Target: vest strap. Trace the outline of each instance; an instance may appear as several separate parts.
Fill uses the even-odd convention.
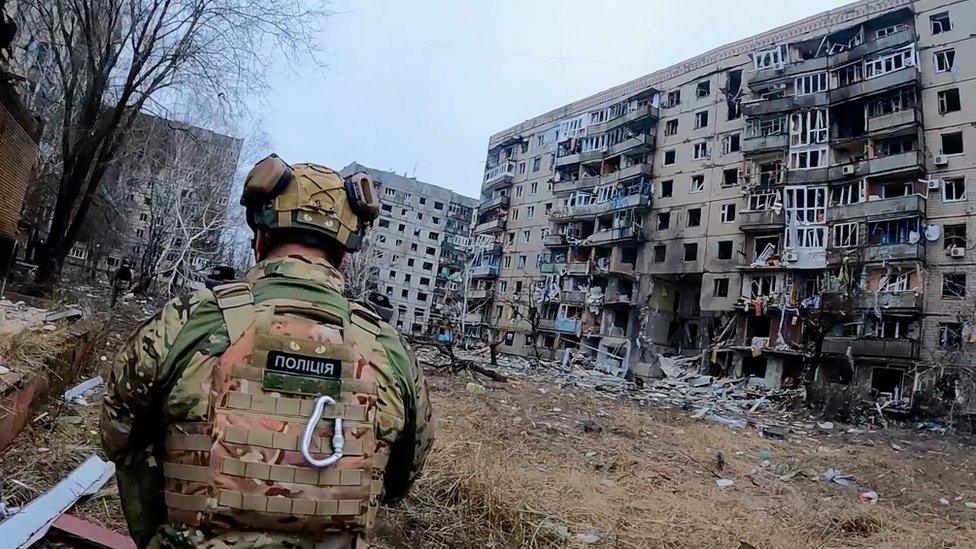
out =
[[[250,286],[243,282],[232,282],[215,287],[213,290],[218,306],[222,312],[231,345],[235,344],[253,322],[255,316],[253,295]]]

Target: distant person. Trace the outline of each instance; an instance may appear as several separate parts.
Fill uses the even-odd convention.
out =
[[[139,547],[276,548],[359,548],[372,528],[380,505],[403,498],[423,465],[432,442],[431,409],[426,384],[412,352],[396,331],[365,305],[343,298],[344,281],[338,269],[345,254],[357,250],[380,207],[371,180],[363,173],[344,180],[332,169],[312,164],[288,165],[274,155],[257,164],[246,179],[242,201],[255,236],[253,246],[258,263],[241,280],[175,299],[132,335],[116,358],[106,393],[101,423],[101,441],[106,454],[116,463],[120,498],[130,532]]]
[[[131,285],[133,274],[129,266],[127,261],[123,261],[121,265],[116,271],[113,277],[111,307],[115,306],[119,295],[126,293]]]

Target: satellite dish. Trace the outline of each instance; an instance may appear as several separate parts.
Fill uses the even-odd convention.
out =
[[[927,225],[924,232],[927,240],[931,242],[939,239],[941,235],[941,225]]]

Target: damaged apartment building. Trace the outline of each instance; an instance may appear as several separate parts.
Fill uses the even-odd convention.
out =
[[[381,205],[381,211],[370,232],[376,261],[376,274],[370,285],[388,297],[395,309],[391,322],[403,333],[417,336],[432,335],[446,325],[453,324],[440,316],[450,313],[444,307],[446,300],[458,298],[463,291],[465,266],[469,259],[471,223],[477,200],[438,186],[393,172],[375,169],[353,162],[339,172],[345,177],[361,171],[367,172],[374,180]]]
[[[649,374],[658,353],[702,354],[704,366],[716,373],[760,377],[768,387],[807,385],[852,387],[863,398],[880,398],[894,406],[913,404],[917,394],[939,392],[966,410],[972,381],[959,374],[976,341],[973,258],[970,184],[976,168],[976,105],[976,43],[967,25],[976,18],[976,0],[879,0],[857,2],[720,48],[537,117],[491,137],[474,233],[479,252],[472,271],[470,337],[497,337],[504,353],[558,355],[566,348],[590,355],[598,368],[617,373]],[[538,309],[540,321],[528,323],[527,307]]]

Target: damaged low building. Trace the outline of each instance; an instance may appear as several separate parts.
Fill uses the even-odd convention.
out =
[[[967,187],[976,166],[969,157],[976,111],[965,99],[976,96],[976,80],[969,79],[976,43],[963,27],[976,16],[976,2],[860,1],[717,49],[537,117],[491,136],[476,232],[492,245],[472,271],[484,333],[497,334],[504,352],[529,355],[537,348],[556,356],[565,348],[591,355],[598,369],[647,375],[659,354],[703,354],[703,367],[717,373],[758,377],[769,387],[806,385],[819,391],[842,390],[891,408],[950,406],[959,413],[972,413],[970,344],[975,341],[969,213],[972,207]],[[536,327],[524,321],[514,289],[538,287],[543,321]]]

